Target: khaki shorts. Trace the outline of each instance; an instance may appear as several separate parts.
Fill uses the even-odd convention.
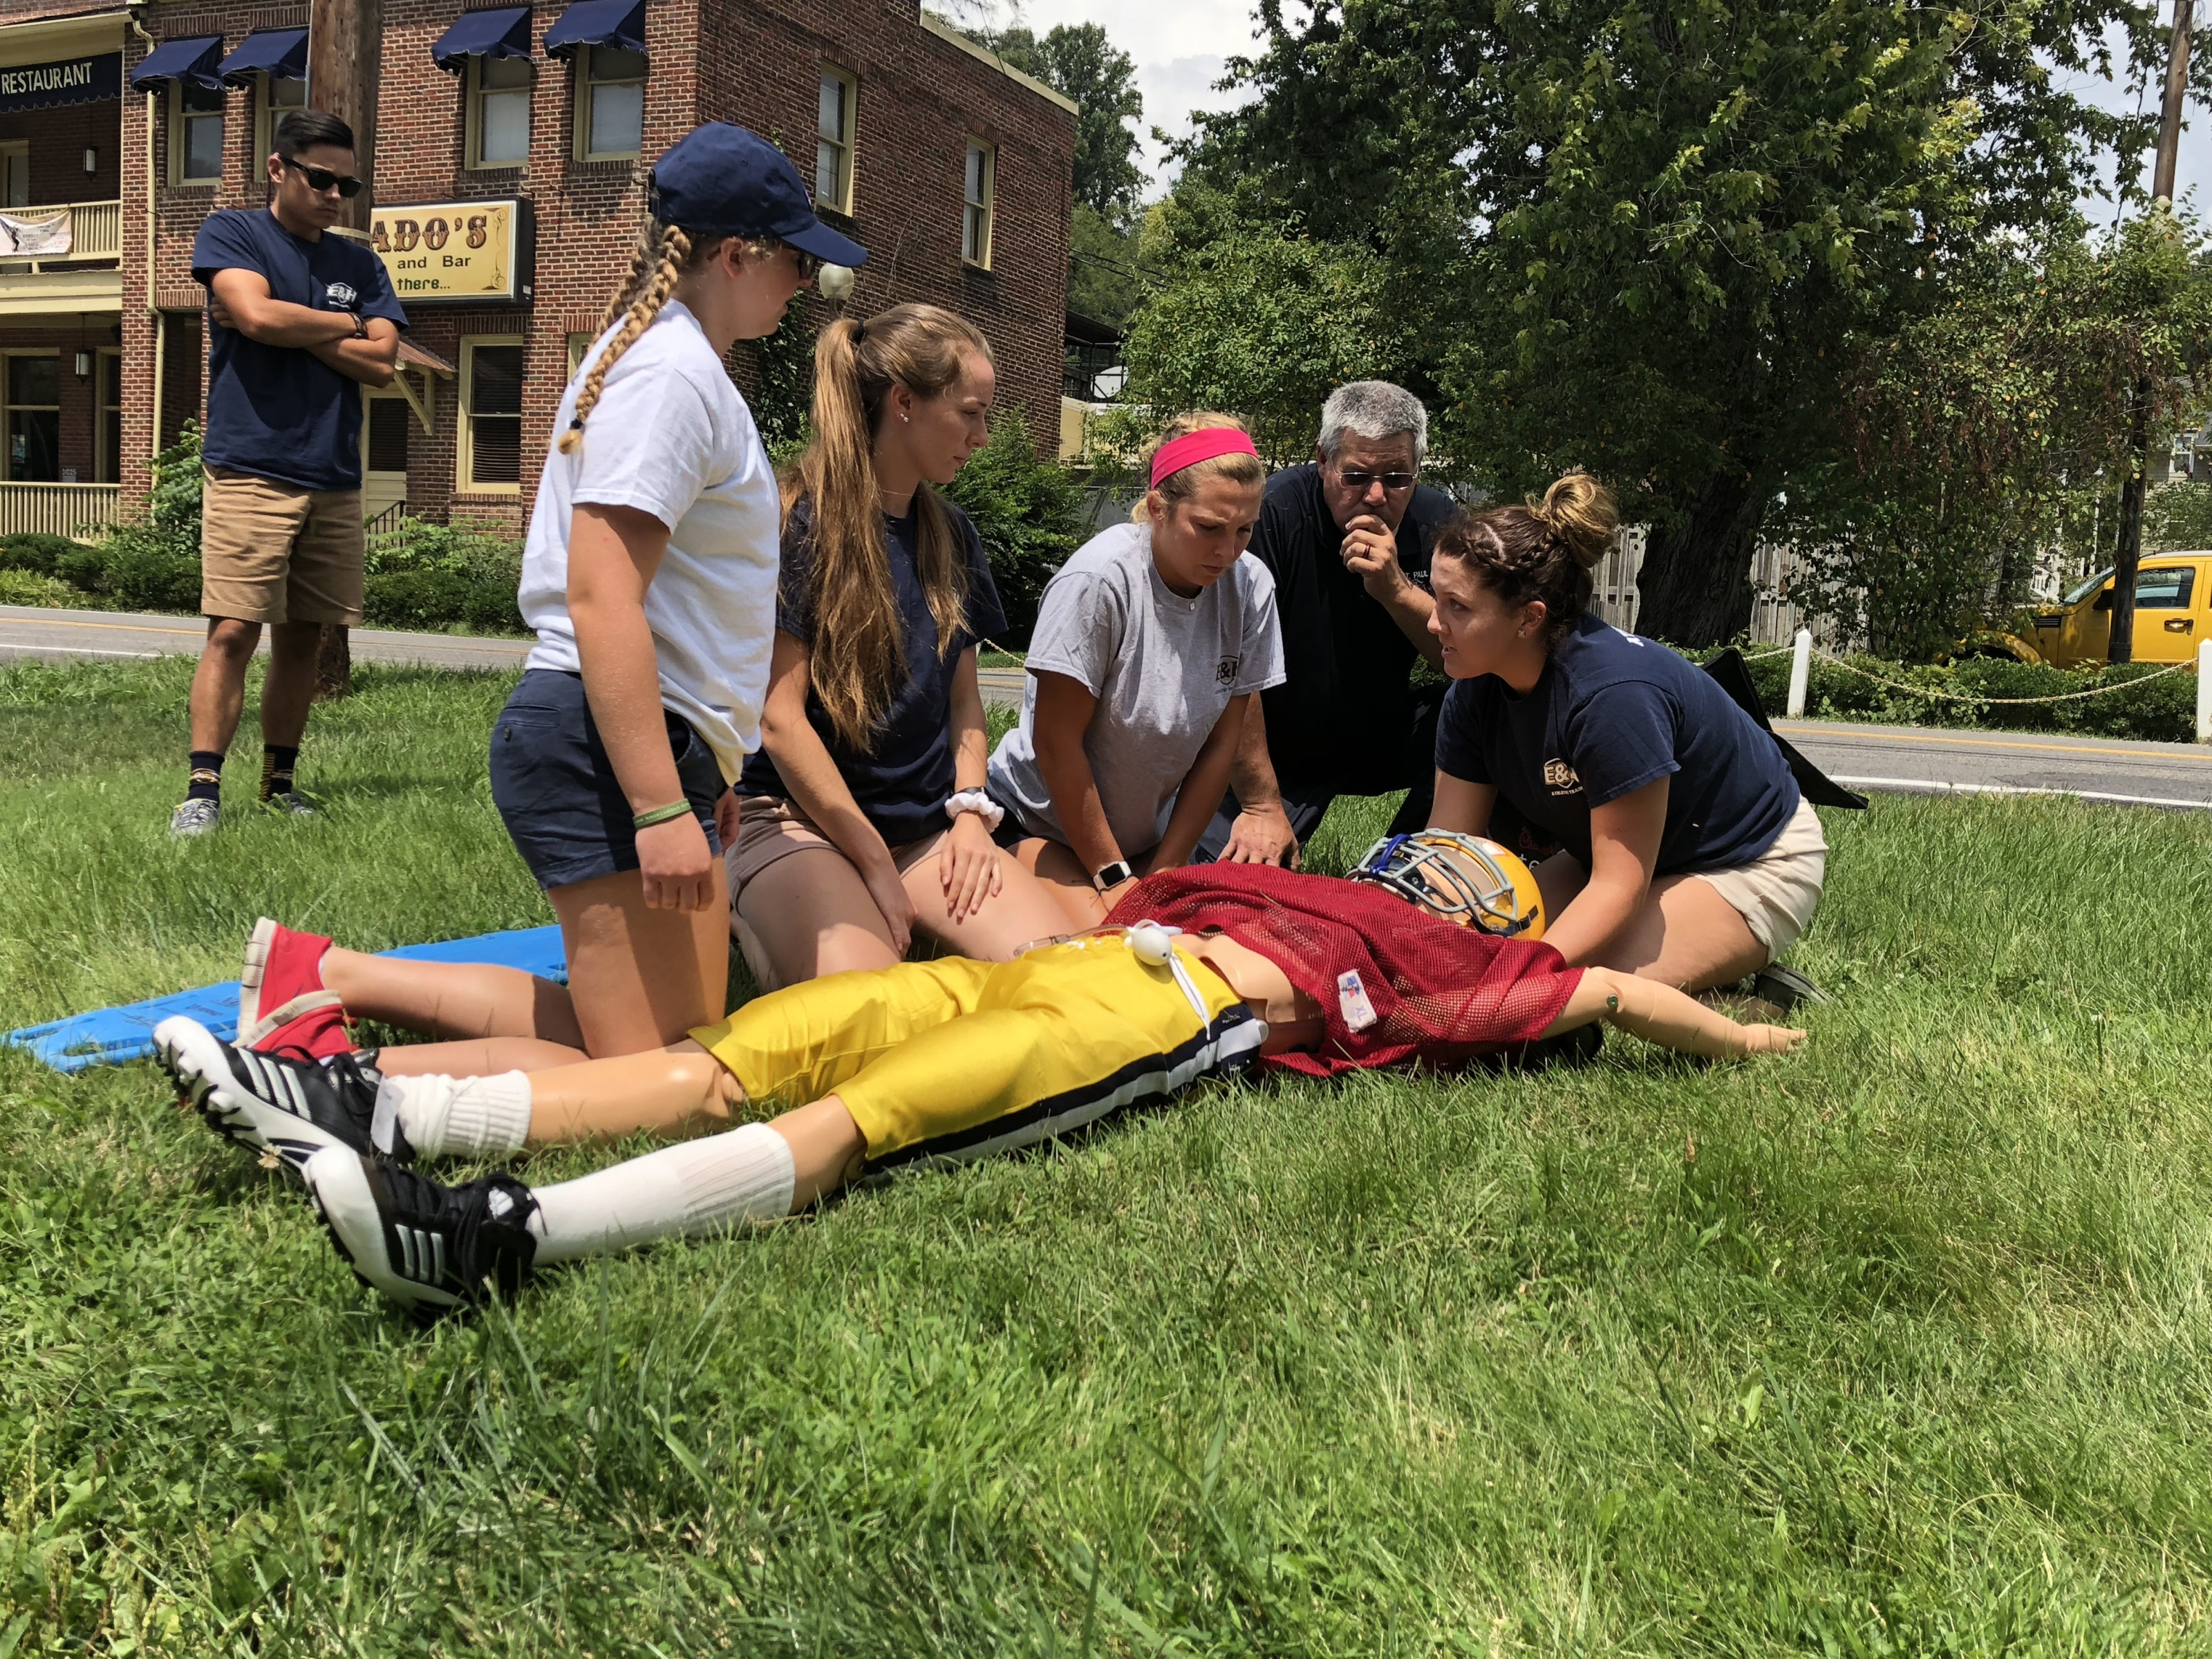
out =
[[[364,615],[364,533],[360,490],[316,491],[228,469],[206,469],[202,511],[203,613],[208,617],[270,623],[291,622],[358,625]]]
[[[1800,805],[1773,844],[1752,863],[1728,869],[1698,872],[1698,878],[1709,884],[1741,915],[1752,933],[1767,950],[1769,962],[1778,959],[1796,942],[1812,917],[1823,892],[1826,842],[1814,807],[1801,799]]]
[[[772,796],[745,796],[739,802],[739,823],[736,837],[724,853],[732,902],[735,902],[747,884],[779,860],[798,853],[822,848],[843,858],[843,852],[791,800]],[[936,847],[938,837],[932,836],[890,849],[902,873]]]

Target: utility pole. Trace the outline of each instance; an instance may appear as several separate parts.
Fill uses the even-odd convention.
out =
[[[372,224],[377,108],[380,64],[380,0],[312,0],[310,15],[308,104],[344,120],[355,133],[356,171],[367,187],[342,206],[341,223],[334,233],[367,236]],[[338,624],[324,625],[318,662],[318,697],[327,699],[347,696],[351,686],[349,629]]]
[[[2107,661],[2120,663],[2132,661],[2136,585],[2141,557],[2143,509],[2148,482],[2149,420],[2154,386],[2147,374],[2136,383],[2135,467],[2123,497],[2121,535],[2116,560]],[[2171,207],[2175,189],[2179,146],[2187,85],[2194,0],[2175,0],[2153,188],[2154,204]]]

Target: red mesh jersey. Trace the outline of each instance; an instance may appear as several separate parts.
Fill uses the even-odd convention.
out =
[[[1534,1040],[1559,1017],[1582,976],[1547,943],[1498,938],[1441,921],[1379,888],[1346,879],[1299,873],[1269,866],[1217,864],[1161,872],[1138,883],[1112,911],[1109,923],[1122,927],[1148,919],[1194,933],[1214,929],[1275,963],[1325,1012],[1326,1033],[1319,1052],[1277,1054],[1270,1060],[1293,1071],[1324,1076],[1413,1059],[1443,1066]],[[1355,969],[1376,1019],[1361,1030],[1352,1030],[1339,987],[1340,975]]]

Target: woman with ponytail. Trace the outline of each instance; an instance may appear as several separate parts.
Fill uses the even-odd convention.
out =
[[[964,319],[935,306],[904,303],[865,321],[834,321],[817,341],[811,442],[787,480],[781,571],[762,745],[743,770],[741,825],[726,858],[735,908],[731,925],[762,988],[772,989],[833,972],[888,966],[903,958],[917,928],[962,957],[999,961],[1066,925],[1048,894],[992,841],[1000,814],[983,790],[988,751],[975,647],[1006,625],[980,540],[967,517],[937,492],[986,441],[995,374],[987,339]]]
[[[1609,627],[1589,611],[1593,568],[1612,543],[1618,512],[1610,492],[1579,471],[1554,482],[1540,501],[1462,515],[1438,538],[1431,570],[1443,669],[1454,681],[1439,720],[1435,827],[1487,835],[1499,799],[1563,848],[1535,867],[1551,923],[1543,936],[1573,964],[1616,968],[1693,991],[1737,981],[1781,957],[1808,924],[1822,892],[1826,847],[1820,825],[1775,743],[1709,676],[1662,645]]]

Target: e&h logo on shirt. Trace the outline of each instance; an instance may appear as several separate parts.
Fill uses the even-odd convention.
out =
[[[333,309],[349,310],[354,307],[358,299],[357,290],[350,284],[343,282],[332,282],[326,284],[325,295]]]
[[[1581,785],[1577,773],[1562,759],[1554,758],[1547,761],[1543,769],[1543,781],[1551,793],[1560,795],[1575,793],[1580,790]]]
[[[1231,655],[1221,658],[1217,665],[1216,673],[1217,684],[1225,687],[1236,684],[1241,665],[1241,655]]]

